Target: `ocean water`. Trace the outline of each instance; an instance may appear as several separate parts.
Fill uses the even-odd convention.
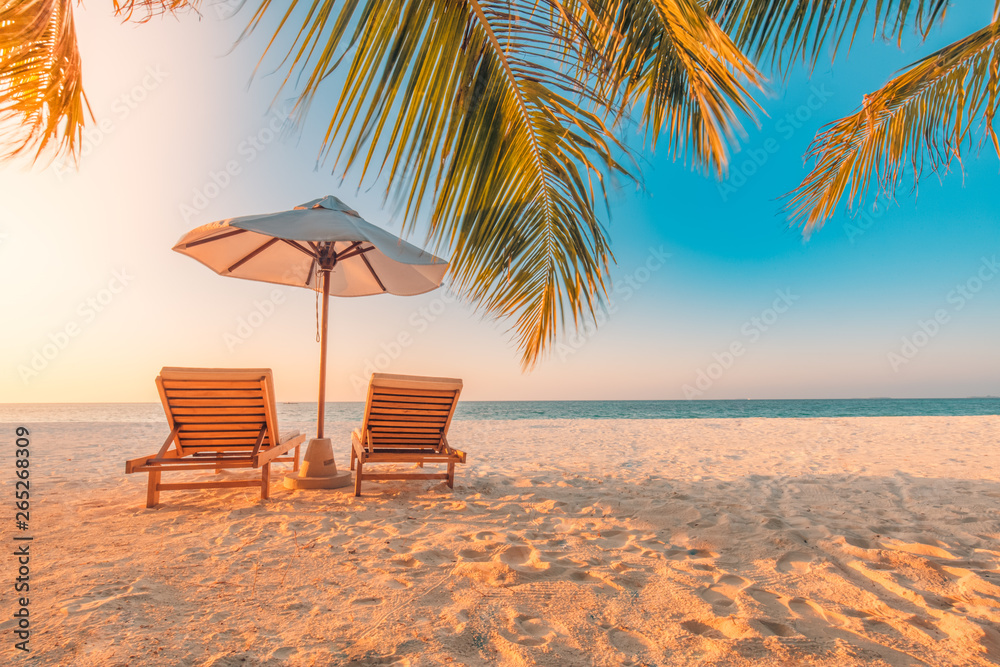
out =
[[[785,418],[895,416],[1000,415],[1000,397],[983,398],[935,399],[700,400],[646,401],[461,401],[456,411],[455,420],[592,419],[672,419]],[[87,422],[158,423],[165,419],[159,403],[72,403],[68,404],[0,404],[0,423]],[[316,417],[316,403],[278,403],[280,422],[314,422]],[[326,420],[331,421],[360,421],[364,405],[359,402],[333,402],[326,405]]]

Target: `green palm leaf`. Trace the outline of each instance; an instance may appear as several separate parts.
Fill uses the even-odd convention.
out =
[[[33,153],[32,160],[37,160],[48,151],[53,158],[61,153],[75,155],[79,144],[86,115],[90,113],[82,87],[82,69],[75,35],[71,2],[67,0],[25,0],[0,2],[0,142],[1,160]]]
[[[817,137],[810,148],[809,157],[816,160],[815,166],[793,194],[789,204],[793,217],[801,219],[808,230],[820,225],[832,215],[845,190],[851,202],[865,197],[873,183],[890,196],[902,180],[904,167],[913,167],[915,182],[926,171],[946,170],[952,159],[961,159],[963,149],[979,145],[989,137],[999,155],[1000,145],[994,128],[1000,83],[1000,22],[995,22],[981,30],[938,51],[910,66],[880,89],[866,96],[862,107],[856,112],[827,126]]]

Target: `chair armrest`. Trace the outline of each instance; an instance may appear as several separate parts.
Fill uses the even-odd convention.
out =
[[[164,457],[170,445],[179,431],[181,427],[175,426],[166,438],[158,452],[152,456],[148,456],[132,459],[126,461],[126,475],[135,472],[135,469],[144,466],[149,459],[154,458],[160,458]]]
[[[279,444],[284,444],[288,440],[292,438],[297,438],[300,434],[300,432],[296,430],[297,431],[291,431],[284,434],[279,438]]]
[[[127,460],[125,463],[125,473],[130,474],[136,471],[135,469],[139,468],[145,465],[150,458],[155,458],[155,455],[148,455],[143,457]]]
[[[352,431],[351,444],[356,456],[363,464],[366,459],[368,453],[364,446],[362,434],[360,428],[357,428]]]
[[[466,452],[452,448],[449,444],[446,437],[442,436],[442,441],[444,453],[448,455],[454,455],[460,458],[460,462],[465,463],[467,458]]]
[[[253,457],[253,467],[259,467],[270,462],[273,459],[287,452],[291,449],[300,444],[306,439],[306,435],[295,432],[284,438],[279,437],[279,442],[272,447],[259,453]]]

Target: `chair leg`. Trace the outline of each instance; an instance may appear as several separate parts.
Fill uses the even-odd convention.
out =
[[[362,475],[363,463],[358,459],[357,464],[355,483],[355,496],[360,498],[361,494],[361,489]]]
[[[350,451],[350,470],[354,470],[355,468],[356,452],[352,444]]]
[[[296,445],[294,452],[294,460],[292,472],[298,472],[300,468],[300,449],[301,445]]]
[[[159,503],[159,491],[158,486],[160,481],[161,471],[149,471],[146,508],[151,508]]]
[[[450,462],[448,465],[448,476],[447,483],[448,487],[452,489],[454,488],[455,466],[455,462]]]
[[[269,499],[270,471],[270,463],[267,463],[262,466],[261,481],[261,497],[263,501]]]

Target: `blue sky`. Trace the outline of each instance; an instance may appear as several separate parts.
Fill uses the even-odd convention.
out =
[[[808,240],[782,217],[782,197],[804,177],[803,154],[818,127],[854,110],[864,95],[914,59],[987,23],[989,8],[955,8],[926,45],[858,42],[850,54],[774,82],[759,129],[750,127],[725,184],[655,154],[644,153],[644,188],[625,185],[612,191],[609,231],[615,254],[613,307],[600,328],[566,338],[540,367],[525,375],[503,324],[488,322],[443,291],[413,298],[385,297],[332,301],[330,399],[359,400],[366,372],[382,371],[463,377],[469,399],[622,399],[966,396],[1000,394],[1000,359],[995,342],[1000,323],[1000,276],[991,263],[1000,253],[1000,226],[995,199],[1000,164],[989,146],[939,182],[935,176],[921,182],[918,197],[905,188],[874,217],[842,209]],[[57,164],[46,170],[5,167],[0,184],[5,205],[0,227],[0,275],[7,286],[3,304],[13,323],[0,334],[7,355],[0,381],[0,402],[155,401],[152,379],[162,365],[274,367],[280,400],[311,400],[315,394],[317,347],[312,292],[220,278],[169,248],[187,229],[225,217],[284,209],[326,194],[338,195],[374,223],[399,231],[377,188],[360,191],[316,165],[322,104],[298,134],[288,137],[269,132],[280,123],[269,109],[279,82],[275,75],[249,80],[264,34],[229,51],[246,18],[220,20],[216,5],[207,5],[203,15],[122,27],[104,6],[77,11],[88,93],[96,118],[79,171]]]

